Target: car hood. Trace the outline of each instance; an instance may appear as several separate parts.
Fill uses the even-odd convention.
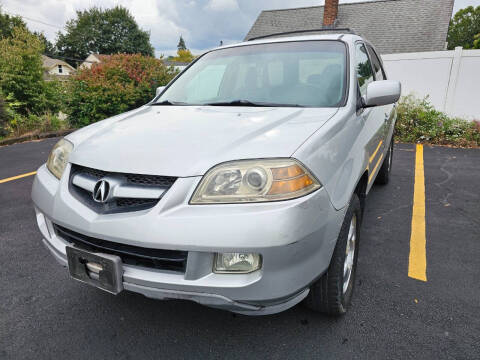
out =
[[[181,177],[202,175],[214,165],[230,160],[278,157],[290,157],[299,146],[314,132],[336,113],[337,108],[274,108],[191,106],[145,106],[132,111],[91,125],[71,134],[66,138],[74,144],[74,149],[70,157],[72,163],[108,171],[148,174],[156,174]]]

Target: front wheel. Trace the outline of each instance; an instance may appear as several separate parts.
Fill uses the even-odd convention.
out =
[[[310,292],[305,301],[306,304],[310,309],[332,315],[339,315],[344,314],[350,304],[353,292],[357,262],[360,236],[360,228],[362,213],[360,203],[358,196],[354,194],[351,199],[350,204],[344,219],[334,252],[327,272],[311,286]]]

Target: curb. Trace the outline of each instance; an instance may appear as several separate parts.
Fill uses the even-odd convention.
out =
[[[9,138],[2,140],[0,140],[0,146],[12,145],[13,144],[25,142],[35,140],[50,138],[55,137],[64,136],[76,130],[77,129],[66,129],[68,130],[63,130],[43,133],[35,134],[24,135],[19,137],[13,138]]]

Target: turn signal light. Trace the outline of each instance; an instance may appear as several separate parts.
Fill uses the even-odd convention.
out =
[[[272,195],[290,193],[295,192],[308,187],[313,184],[313,180],[306,174],[289,180],[281,181],[274,181],[267,195]]]
[[[273,168],[272,170],[273,180],[281,180],[293,178],[298,176],[302,174],[304,174],[304,172],[300,166],[296,164],[287,167],[277,168]]]

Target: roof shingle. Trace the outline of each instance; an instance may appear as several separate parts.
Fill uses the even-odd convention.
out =
[[[46,69],[50,69],[55,66],[60,65],[70,68],[74,70],[74,68],[64,61],[59,59],[54,59],[44,55],[42,55],[42,63],[44,68]]]
[[[337,28],[348,27],[371,42],[381,54],[407,52],[416,52],[444,50],[446,41],[449,24],[453,8],[454,0],[379,0],[364,2],[339,4]],[[245,40],[256,37],[281,32],[318,29],[322,27],[324,6],[319,6],[298,8],[262,11],[246,36]]]

